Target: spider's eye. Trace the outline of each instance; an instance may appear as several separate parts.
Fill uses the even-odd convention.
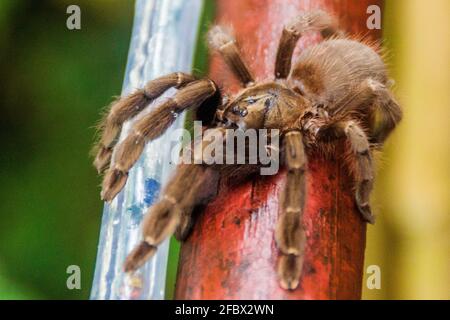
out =
[[[264,103],[264,105],[267,109],[268,108],[270,107],[272,103],[271,99],[266,99]]]
[[[236,115],[241,115],[239,116],[244,117],[248,114],[248,110],[245,108],[240,108],[239,106],[235,105],[232,109],[232,113]]]

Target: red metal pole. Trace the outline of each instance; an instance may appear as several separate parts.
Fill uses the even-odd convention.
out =
[[[284,172],[272,177],[261,177],[234,187],[222,185],[218,196],[199,217],[192,234],[182,246],[175,297],[179,299],[361,299],[366,227],[355,206],[352,189],[352,181],[347,170],[335,159],[326,160],[316,155],[309,155],[306,204],[303,222],[306,228],[307,242],[303,272],[299,287],[292,292],[279,288],[276,272],[277,250],[274,238],[274,230],[278,213],[278,194],[284,182]],[[366,23],[368,6],[375,4],[382,8],[382,0],[217,0],[217,23],[233,26],[238,41],[250,67],[258,79],[272,77],[277,44],[283,26],[289,18],[301,11],[321,8],[336,15],[342,29],[351,34],[367,34],[373,39],[380,39],[380,30],[367,30]],[[238,90],[237,84],[220,59],[213,58],[209,76],[231,92]],[[319,40],[319,36],[306,36],[298,43],[299,50]]]

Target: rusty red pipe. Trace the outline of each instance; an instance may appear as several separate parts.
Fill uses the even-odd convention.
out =
[[[355,206],[353,198],[352,181],[347,170],[335,159],[323,160],[320,156],[310,155],[308,164],[306,204],[303,221],[307,231],[307,241],[304,266],[299,286],[294,292],[280,289],[276,273],[276,264],[278,253],[274,239],[274,231],[278,214],[278,194],[284,182],[284,171],[275,176],[258,178],[238,186],[221,185],[219,195],[210,203],[199,217],[192,233],[182,246],[175,295],[176,299],[361,299],[366,230],[366,226]],[[380,39],[381,30],[367,30],[366,23],[368,6],[376,4],[382,8],[381,0],[217,0],[216,23],[232,26],[247,62],[257,79],[272,78],[276,49],[283,25],[294,13],[320,8],[332,13],[338,18],[341,28],[350,34],[366,35],[372,39]],[[238,84],[219,57],[213,57],[209,76],[229,92],[236,92]],[[297,51],[319,40],[319,36],[305,36],[299,43]],[[337,149],[343,151],[344,145]]]

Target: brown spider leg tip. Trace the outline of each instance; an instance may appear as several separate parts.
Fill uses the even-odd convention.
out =
[[[302,266],[302,260],[300,256],[290,255],[281,255],[279,259],[278,267],[279,283],[282,288],[286,290],[294,290],[298,287]]]
[[[97,170],[98,174],[100,174],[105,171],[105,170],[108,166],[111,160],[112,154],[112,150],[113,149],[102,146],[101,145],[96,153],[96,155],[93,164],[94,166]]]
[[[298,280],[281,278],[279,282],[280,283],[280,287],[285,290],[295,290],[298,286],[299,282]]]
[[[127,257],[124,263],[123,269],[125,273],[130,273],[135,271],[141,267],[145,262],[155,254],[157,247],[149,244],[145,241],[143,241],[133,249]]]
[[[372,214],[370,206],[368,204],[362,205],[358,204],[358,208],[362,216],[365,221],[371,224],[374,224],[376,219],[376,217]]]
[[[114,199],[117,194],[121,191],[127,181],[128,173],[116,169],[112,169],[107,172],[104,177],[102,190],[101,195],[101,199],[108,202]]]
[[[105,172],[108,167],[110,161],[109,160],[101,160],[96,158],[93,164],[96,169],[98,174],[100,175]]]

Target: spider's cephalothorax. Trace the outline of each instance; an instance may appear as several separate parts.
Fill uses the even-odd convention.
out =
[[[220,118],[229,126],[235,126],[243,130],[264,128],[271,129],[283,129],[294,125],[301,115],[310,104],[307,100],[283,84],[274,82],[259,84],[247,88],[232,101],[224,107],[223,111],[219,112]]]
[[[275,236],[280,252],[278,271],[281,287],[294,290],[298,285],[302,267],[305,236],[301,220],[305,193],[305,173],[310,148],[333,153],[329,146],[342,137],[348,140],[348,151],[341,158],[348,163],[355,181],[355,203],[365,220],[375,221],[368,203],[374,176],[372,150],[382,145],[401,118],[402,112],[387,86],[389,82],[383,61],[373,48],[361,42],[344,37],[327,14],[319,10],[300,15],[283,29],[276,56],[274,80],[260,83],[255,81],[240,54],[235,40],[229,31],[217,25],[209,31],[209,47],[220,52],[227,64],[245,87],[233,100],[221,103],[220,91],[211,79],[197,79],[185,73],[173,73],[148,82],[144,88],[116,100],[101,124],[102,133],[94,164],[100,173],[108,168],[103,181],[102,199],[111,201],[126,183],[128,172],[140,156],[146,143],[160,136],[173,122],[177,114],[189,108],[196,110],[198,119],[207,120],[206,126],[221,134],[228,128],[253,129],[278,129],[281,134],[281,156],[287,171],[287,180],[280,199],[280,213]],[[231,169],[243,175],[253,172],[247,165],[215,165],[203,164],[180,164],[157,202],[150,207],[143,222],[143,240],[130,254],[125,263],[125,271],[134,271],[153,255],[159,243],[173,232],[178,239],[185,239],[192,225],[192,212],[195,207],[209,201],[217,188],[218,177]],[[179,89],[176,94],[136,120],[126,138],[116,146],[117,136],[124,122],[134,117],[169,88]],[[320,32],[325,40],[302,51],[292,69],[291,62],[295,46],[301,35],[310,31]]]

